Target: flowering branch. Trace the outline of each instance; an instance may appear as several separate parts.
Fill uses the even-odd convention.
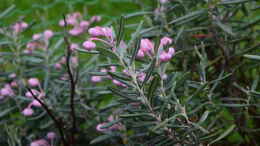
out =
[[[31,93],[32,97],[40,103],[44,109],[54,122],[59,131],[63,145],[65,146],[69,146],[66,141],[64,136],[63,129],[63,125],[58,119],[57,120],[53,114],[53,112],[49,109],[47,105],[42,102],[33,92],[30,88],[27,87],[27,90]]]

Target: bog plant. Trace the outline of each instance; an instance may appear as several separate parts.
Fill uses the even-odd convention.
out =
[[[215,1],[160,0],[152,2],[152,7],[148,7],[141,2],[137,2],[143,10],[139,12],[122,16],[117,21],[105,26],[100,25],[101,16],[93,16],[87,19],[85,15],[78,12],[63,15],[57,25],[61,28],[55,31],[48,28],[40,32],[36,32],[29,39],[26,32],[33,28],[33,24],[21,20],[9,25],[1,26],[0,31],[1,37],[0,44],[1,68],[0,85],[1,131],[0,145],[21,145],[42,146],[59,145],[65,146],[88,145],[141,145],[145,146],[190,145],[240,145],[258,145],[259,128],[259,59],[259,19],[257,15],[259,2],[243,0]],[[128,24],[131,19],[142,19],[136,24]],[[0,15],[0,19],[4,19],[6,13],[13,8],[9,8]]]

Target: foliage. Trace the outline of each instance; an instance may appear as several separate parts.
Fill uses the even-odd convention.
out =
[[[106,17],[103,0],[93,1],[67,1],[57,0],[51,3],[42,5],[33,4],[28,11],[22,11],[14,10],[15,6],[6,7],[0,14],[0,69],[0,127],[4,130],[0,132],[0,144],[13,146],[33,144],[44,145],[61,145],[66,146],[79,145],[141,145],[146,146],[157,145],[258,145],[259,129],[259,99],[260,95],[259,82],[259,39],[259,2],[252,0],[176,0],[144,1],[131,0],[119,1],[111,0],[107,7],[111,12]],[[39,8],[37,14],[38,18],[29,15],[33,10]],[[61,13],[56,10],[58,6],[69,8]],[[123,6],[121,11],[114,10],[113,4]],[[116,14],[122,17],[110,17]],[[95,16],[96,12],[103,17]],[[43,12],[49,13],[42,17]],[[97,11],[104,8],[104,12]]]

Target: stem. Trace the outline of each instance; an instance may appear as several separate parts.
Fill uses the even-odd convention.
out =
[[[72,52],[71,53],[70,45],[69,41],[66,35],[67,21],[66,23],[65,15],[64,18],[65,26],[64,37],[64,41],[67,47],[67,49],[66,64],[68,75],[69,75],[70,83],[70,110],[71,110],[70,114],[72,121],[72,125],[71,138],[71,142],[73,146],[75,143],[75,135],[74,133],[76,129],[77,131],[76,122],[76,118],[74,102],[75,94],[76,81],[75,83],[73,75],[70,65],[70,60]]]

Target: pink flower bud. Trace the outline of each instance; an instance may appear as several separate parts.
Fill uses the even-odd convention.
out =
[[[144,53],[148,53],[153,51],[154,46],[153,42],[152,42],[148,39],[142,39],[141,41],[140,48]]]
[[[103,81],[101,80],[103,79],[99,76],[92,76],[91,78],[91,82],[95,83]]]
[[[101,72],[106,73],[107,71],[108,70],[104,68],[99,71]]]
[[[143,73],[138,74],[137,78],[139,79],[137,80],[144,81],[146,74],[142,72]]]
[[[48,132],[47,134],[47,138],[51,140],[55,139],[56,137],[56,136],[55,132]]]
[[[38,139],[40,140],[36,140],[32,142],[31,142],[30,146],[50,146],[50,145],[47,140],[43,139]]]
[[[84,30],[80,27],[75,27],[69,31],[69,34],[73,36],[77,36],[81,34],[81,32],[82,34]]]
[[[99,16],[95,16],[91,17],[90,21],[93,22],[97,22],[101,21],[101,17]]]
[[[24,22],[21,22],[20,24],[22,29],[26,29],[28,26],[28,24]]]
[[[75,51],[78,47],[79,48],[78,44],[72,43],[70,46],[71,51]]]
[[[34,34],[32,38],[34,39],[32,40],[39,40],[41,38],[41,34]]]
[[[80,23],[80,27],[84,29],[87,29],[90,24],[88,21],[81,21]]]
[[[95,26],[97,27],[90,28],[88,31],[89,34],[94,37],[101,36],[105,35],[104,34],[102,28],[103,27]]]
[[[22,113],[25,117],[26,116],[31,116],[34,112],[31,108],[28,107],[26,108],[22,111]]]
[[[137,57],[140,58],[144,58],[145,55],[143,51],[139,49],[138,54],[137,52]]]
[[[40,83],[38,79],[36,78],[30,78],[28,81],[28,83],[29,85],[34,87],[40,85]]]
[[[159,57],[161,62],[165,62],[170,60],[175,53],[175,52],[174,48],[169,48],[168,52],[162,51]]]
[[[31,103],[31,105],[37,107],[41,107],[42,106],[40,102],[36,100],[33,100]]]
[[[100,128],[102,127],[107,124],[105,123],[101,123],[97,125],[96,128],[97,131],[104,132],[108,130],[107,128]]]
[[[116,66],[110,66],[110,72],[116,72]]]
[[[53,38],[53,32],[50,30],[45,30],[43,34],[44,35],[44,39],[47,40],[49,40],[52,36]]]
[[[163,4],[168,2],[170,0],[160,0],[160,3]]]
[[[5,96],[13,96],[14,94],[14,93],[10,85],[8,84],[7,84],[4,86],[5,87],[0,90],[0,95]]]
[[[34,95],[36,96],[37,96],[41,93],[40,92],[34,89],[31,89],[32,93],[34,94],[32,96],[31,92],[29,91],[28,90],[25,94],[25,96],[29,98],[33,98],[33,96]]]
[[[10,83],[11,87],[18,87],[18,85],[16,81],[13,81]]]
[[[59,22],[59,26],[61,26],[61,27],[65,26],[65,24],[64,20],[60,20]]]
[[[13,73],[9,75],[9,78],[13,79],[14,77],[15,79],[16,75],[17,74]]]
[[[62,66],[60,63],[56,63],[55,65],[54,63],[54,68],[59,70],[60,68],[61,70]]]
[[[113,79],[112,81],[115,85],[119,86],[126,87],[126,85],[117,80]]]
[[[96,44],[94,42],[90,41],[86,41],[83,43],[83,47],[87,50],[90,51],[96,47]]]
[[[172,43],[173,40],[171,38],[167,37],[163,37],[160,41],[160,45],[163,46],[167,45]]]

